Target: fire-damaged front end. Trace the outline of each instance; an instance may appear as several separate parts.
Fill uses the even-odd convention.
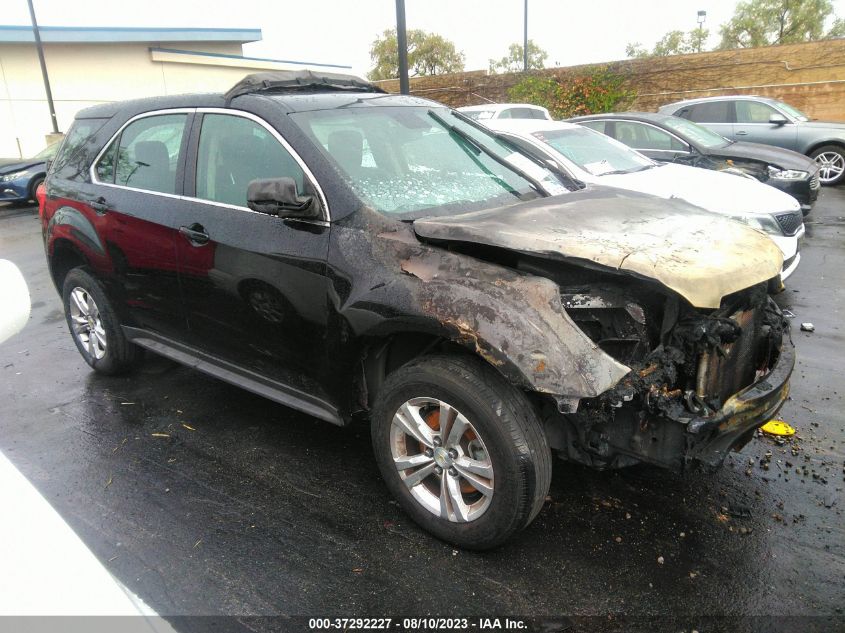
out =
[[[620,467],[643,460],[680,471],[692,465],[718,467],[729,450],[741,448],[750,438],[754,430],[775,414],[788,395],[788,382],[794,362],[794,351],[788,339],[788,324],[762,284],[727,296],[718,309],[696,309],[677,295],[643,301],[642,297],[627,296],[624,288],[562,288],[562,303],[572,319],[601,349],[631,369],[616,386],[597,397],[581,399],[575,412],[547,418],[548,431],[567,458],[601,468]]]
[[[783,259],[779,250],[766,236],[748,227],[679,203],[670,205],[652,198],[599,190],[568,202],[534,202],[502,210],[415,221],[414,231],[427,242],[491,262],[508,261],[508,269],[519,272],[514,281],[502,275],[495,283],[499,292],[511,286],[537,299],[519,314],[501,301],[482,312],[502,321],[520,323],[500,339],[476,326],[472,311],[462,307],[466,328],[478,331],[494,357],[500,351],[522,372],[541,405],[549,444],[565,458],[599,468],[614,468],[644,461],[680,471],[696,466],[718,467],[729,451],[743,447],[756,429],[776,414],[787,396],[795,356],[786,321],[767,291],[768,282],[777,277]],[[442,289],[456,288],[448,265],[422,284],[443,300],[429,302],[434,306],[453,305]],[[529,292],[531,285],[546,288],[551,280],[555,291]],[[470,272],[453,275],[464,284]]]

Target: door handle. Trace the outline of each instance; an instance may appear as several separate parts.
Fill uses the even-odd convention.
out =
[[[103,214],[107,211],[108,207],[107,202],[105,198],[101,196],[96,199],[89,202],[89,206],[96,212],[99,214]]]
[[[748,132],[743,130],[741,130],[734,133],[738,136],[743,136],[748,135]]]
[[[195,245],[201,245],[205,244],[209,241],[210,237],[205,231],[204,227],[198,223],[195,223],[189,226],[181,226],[179,229],[179,233],[183,235],[189,242]]]

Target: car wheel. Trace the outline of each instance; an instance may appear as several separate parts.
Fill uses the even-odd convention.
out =
[[[386,378],[373,408],[371,432],[376,460],[387,486],[405,510],[420,526],[445,541],[469,549],[488,549],[497,546],[530,523],[542,507],[551,479],[551,454],[541,422],[526,395],[506,381],[488,365],[472,357],[450,356],[429,356],[405,364]]]
[[[115,312],[101,285],[87,272],[79,267],[68,272],[63,285],[63,300],[66,318],[73,339],[80,353],[89,365],[98,372],[111,375],[125,372],[134,367],[141,358],[141,351],[124,336]]]
[[[810,155],[820,167],[819,174],[819,179],[821,184],[829,186],[839,184],[845,177],[845,148],[833,145],[827,145],[819,148],[814,151]]]
[[[45,178],[43,177],[37,177],[30,183],[29,190],[29,199],[33,201],[37,201],[36,194],[38,187],[44,182]]]

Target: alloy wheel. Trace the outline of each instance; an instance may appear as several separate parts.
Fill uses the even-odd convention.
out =
[[[92,358],[99,360],[105,356],[107,348],[106,335],[99,310],[93,298],[88,291],[81,287],[75,287],[70,294],[69,306],[73,335]]]
[[[814,159],[819,166],[819,178],[822,183],[829,183],[834,181],[840,177],[845,169],[845,157],[837,152],[829,151],[818,154]]]
[[[447,403],[435,398],[420,397],[407,400],[393,415],[390,434],[391,453],[400,477],[416,501],[432,514],[456,523],[470,522],[480,517],[489,507],[494,493],[494,474],[492,462],[483,440],[471,422],[456,409]]]

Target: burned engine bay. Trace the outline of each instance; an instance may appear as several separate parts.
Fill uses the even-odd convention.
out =
[[[786,326],[766,287],[779,274],[783,255],[765,235],[688,205],[664,205],[649,196],[626,196],[622,205],[616,192],[595,188],[574,199],[526,202],[508,208],[414,221],[414,232],[425,241],[527,276],[522,283],[553,282],[557,301],[535,306],[539,314],[559,306],[565,319],[546,316],[544,323],[527,312],[513,314],[501,304],[495,309],[501,323],[517,322],[509,339],[491,346],[509,345],[523,332],[545,325],[545,338],[521,341],[508,356],[523,361],[514,351],[563,350],[544,365],[545,373],[529,372],[532,389],[542,401],[550,445],[566,458],[598,468],[615,468],[643,461],[680,471],[694,465],[719,466],[729,450],[747,443],[755,428],[774,415],[786,397],[795,354],[781,354]],[[445,285],[453,274],[452,266],[438,264],[438,281]],[[571,340],[584,337],[595,346],[592,350],[572,349]],[[580,389],[577,376],[586,376],[593,392]],[[432,315],[442,320],[441,308]]]
[[[716,427],[709,422],[732,395],[765,376],[778,358],[782,337],[788,334],[788,323],[769,297],[764,283],[725,297],[719,309],[695,309],[678,295],[658,293],[624,282],[561,287],[562,304],[573,321],[606,353],[632,369],[615,387],[594,398],[581,399],[576,410],[562,416],[548,415],[547,431],[567,458],[598,468],[616,468],[644,460],[679,471],[689,467],[696,453],[692,449]],[[718,467],[725,454],[695,463]]]

